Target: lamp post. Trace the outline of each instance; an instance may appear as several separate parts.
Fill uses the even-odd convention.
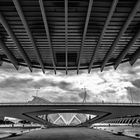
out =
[[[80,82],[80,86],[85,87],[80,89],[83,90],[84,94],[83,95],[83,101],[81,102],[86,103],[87,93],[87,92],[86,88],[84,84]]]
[[[129,90],[131,98],[131,101],[133,105],[133,98],[132,93],[130,88]]]
[[[38,93],[40,89],[40,87],[39,87],[37,88],[36,89],[36,97],[38,97]]]
[[[85,86],[84,88],[84,92],[83,103],[86,103],[87,92]]]

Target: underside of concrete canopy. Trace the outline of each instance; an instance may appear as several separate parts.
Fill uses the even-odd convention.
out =
[[[139,57],[140,53],[140,0],[69,0],[21,0],[23,1],[15,0],[0,0],[0,59],[1,65],[3,61],[12,63],[17,70],[20,65],[29,67],[30,71],[34,68],[40,68],[44,72],[47,70],[52,70],[56,73],[57,70],[65,70],[67,75],[69,70],[75,70],[78,74],[81,69],[87,69],[90,74],[91,69],[100,68],[102,72],[106,66],[112,65],[116,69],[120,63],[129,61],[132,66]]]

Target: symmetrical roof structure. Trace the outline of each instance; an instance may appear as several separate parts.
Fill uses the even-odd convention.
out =
[[[59,125],[65,125],[63,126],[68,125],[76,125],[81,123],[85,121],[86,121],[87,116],[84,114],[69,113],[59,113],[55,114],[52,114],[48,115],[49,120],[53,123]]]
[[[77,125],[81,123],[86,122],[89,118],[91,119],[95,117],[95,115],[88,114],[74,113],[58,113],[48,114],[46,113],[42,115],[38,115],[36,116],[46,121],[46,118],[50,123],[62,126],[69,125]],[[32,100],[27,102],[27,104],[33,104],[31,105],[35,104],[33,105],[37,104],[36,105],[38,104],[42,105],[47,104],[51,104],[49,105],[54,104],[48,100],[47,100],[44,98],[36,96],[35,97],[34,95]]]
[[[140,0],[69,0],[4,0],[0,0],[0,61],[12,62],[16,69],[18,69],[19,65],[28,66],[32,72],[32,68],[41,68],[44,73],[48,69],[52,69],[56,74],[56,70],[65,70],[66,74],[70,70],[76,70],[78,74],[80,69],[88,69],[88,73],[93,68],[101,68],[101,72],[106,66],[113,65],[116,69],[120,63],[130,61],[130,64],[134,64],[139,57],[140,53]]]

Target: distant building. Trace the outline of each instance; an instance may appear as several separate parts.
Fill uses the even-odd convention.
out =
[[[32,100],[27,102],[29,104],[50,104],[51,102],[41,97],[35,96],[34,95]]]
[[[87,120],[89,120],[89,118],[92,118],[96,116],[87,114],[76,113],[54,113],[56,114],[51,114],[47,115],[47,114],[37,116],[42,119],[58,125],[76,125],[86,121]],[[41,97],[35,96],[33,96],[33,100],[29,101],[28,100],[28,104],[50,104],[53,103]]]

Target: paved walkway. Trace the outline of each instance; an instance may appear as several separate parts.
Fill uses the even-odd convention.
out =
[[[103,127],[99,126],[100,127],[94,127],[94,129],[102,130],[116,134],[121,133],[124,135],[136,138],[140,138],[140,126],[132,126],[134,127],[130,126],[125,126],[121,125],[123,126],[101,126]]]
[[[30,132],[30,133],[23,134],[22,136],[18,136],[4,139],[5,140],[77,140],[109,140],[135,140],[135,139],[123,136],[114,135],[111,133],[106,132],[99,130],[84,128],[51,128],[49,129],[44,129]]]

